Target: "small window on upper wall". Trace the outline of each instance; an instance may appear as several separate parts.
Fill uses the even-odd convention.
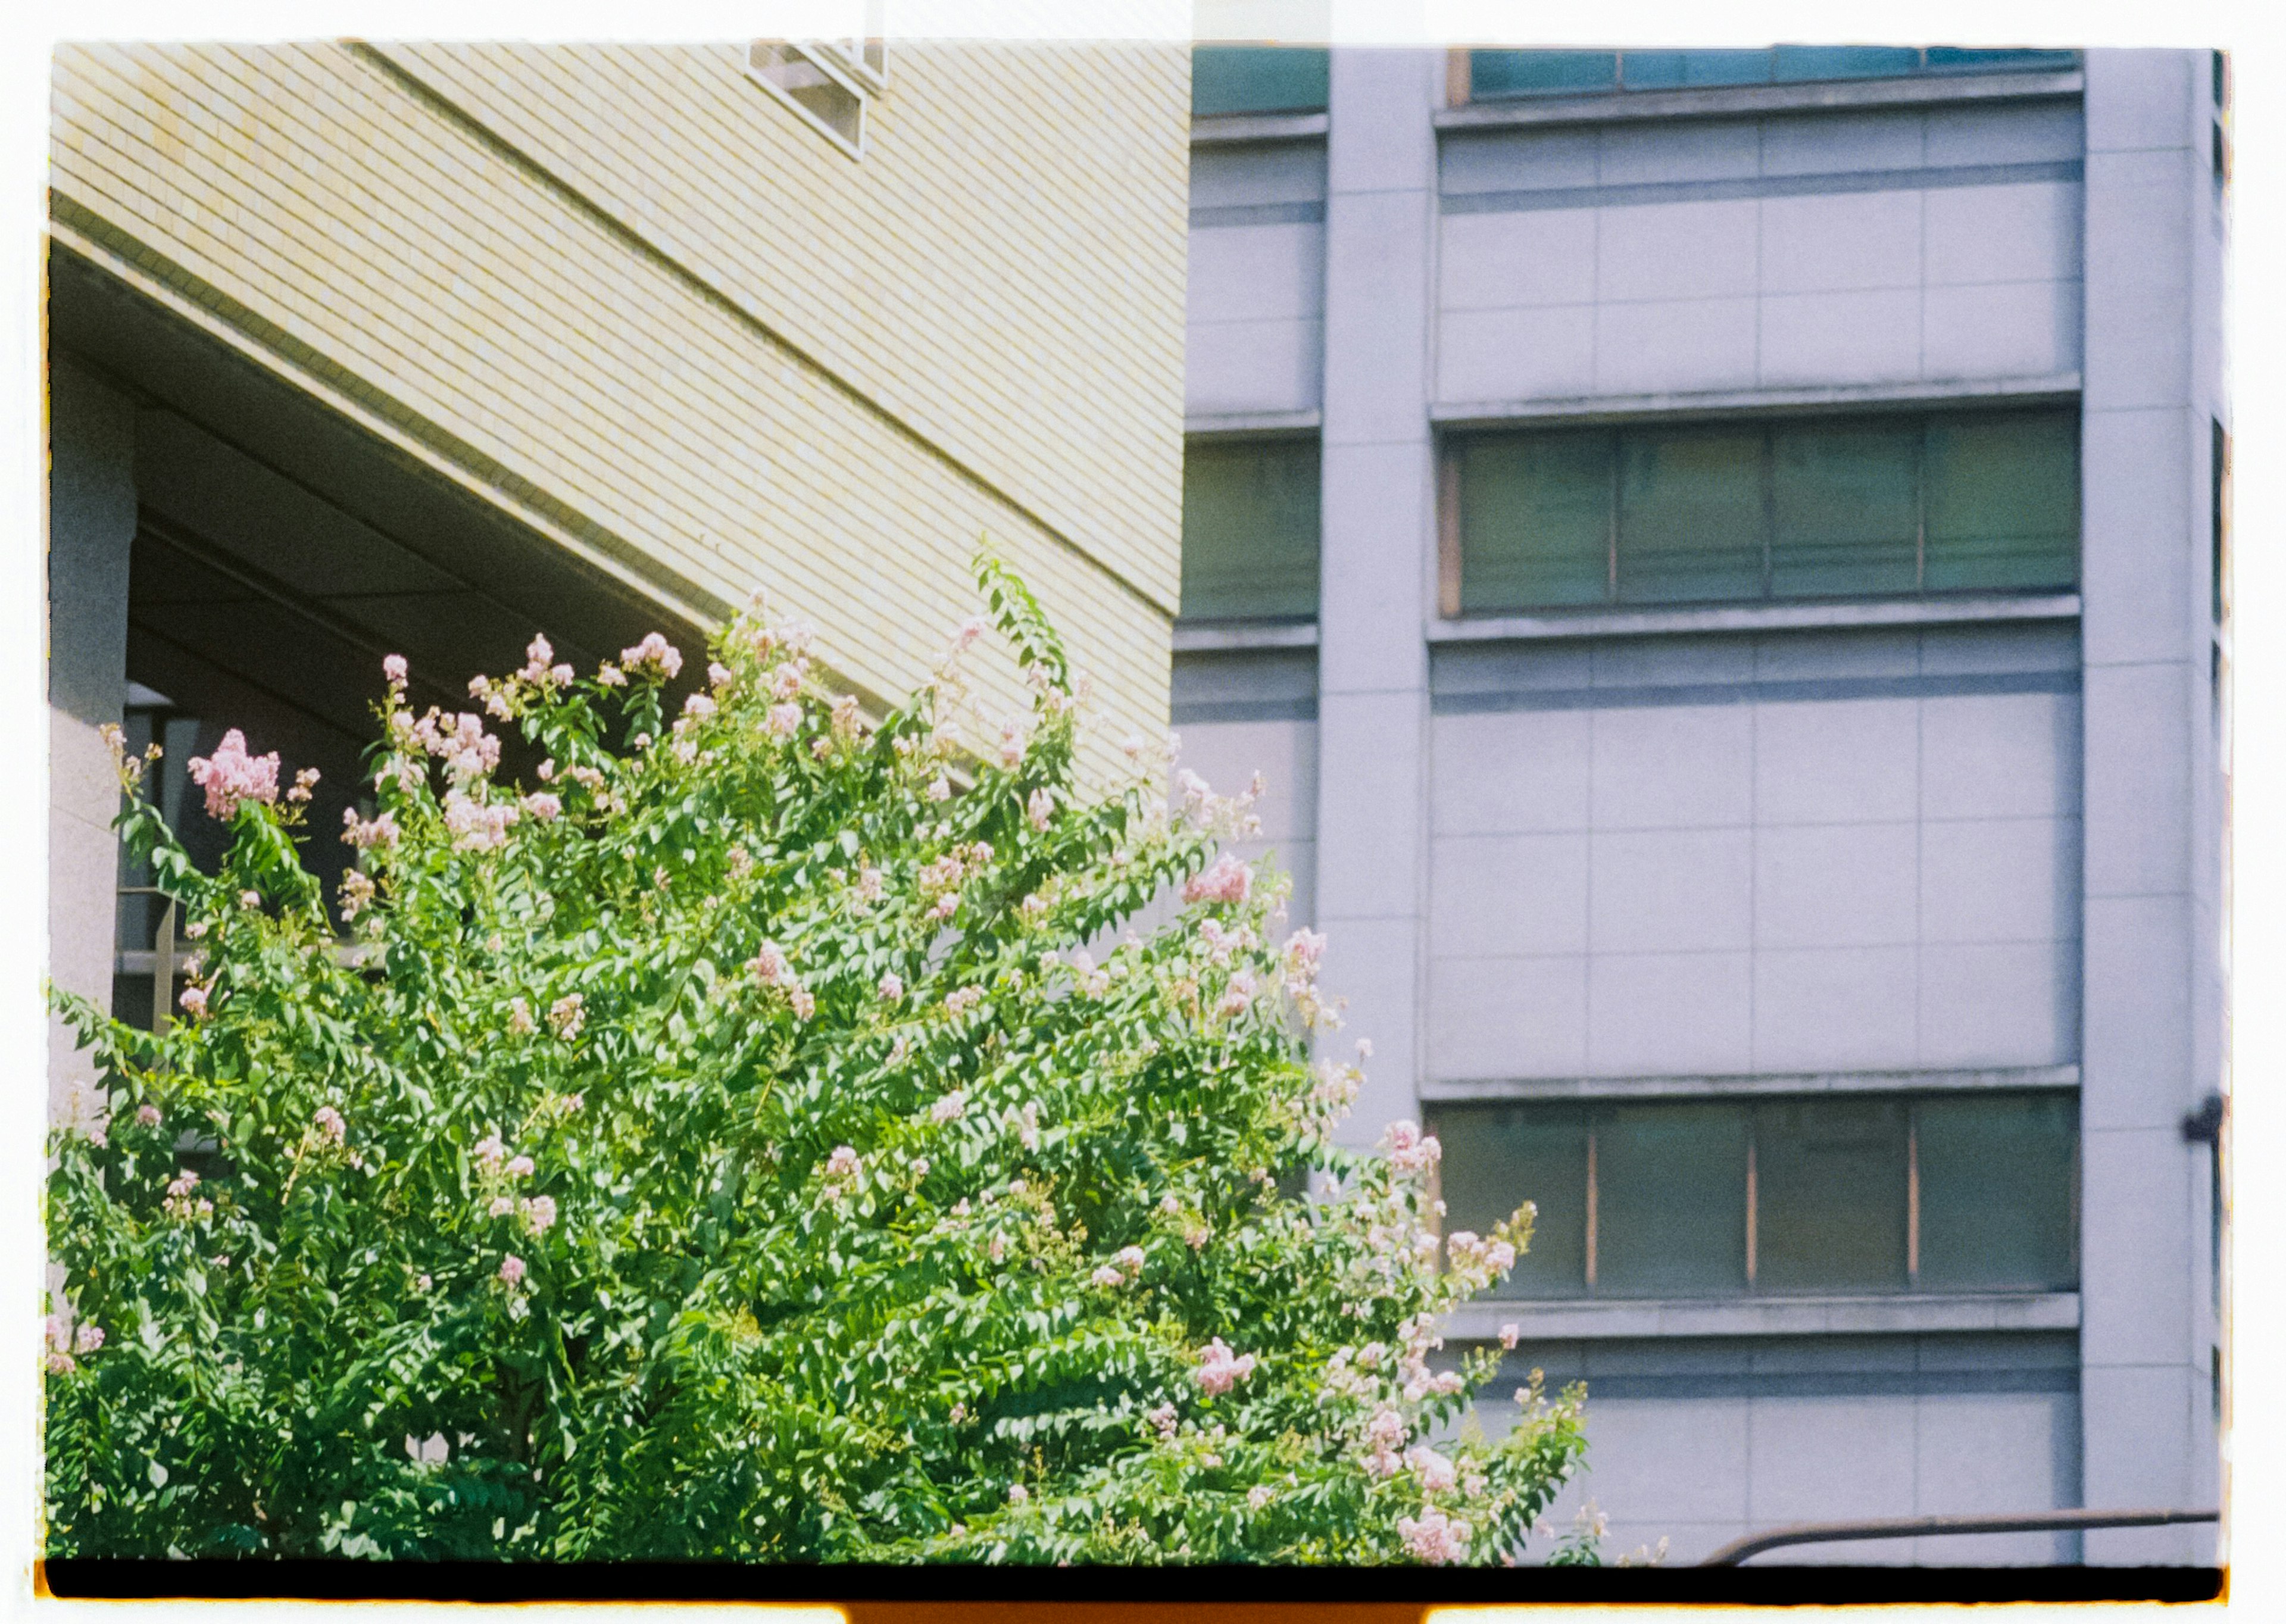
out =
[[[1783,45],[1760,49],[1586,51],[1470,51],[1465,85],[1468,99],[1697,89],[1726,86],[2069,68],[2077,63],[2074,51],[1852,45]]]
[[[1192,52],[1192,110],[1194,117],[1250,114],[1302,114],[1325,111],[1328,104],[1329,53],[1326,49],[1307,47],[1201,45]]]
[[[862,76],[840,50],[820,42],[757,40],[749,44],[745,63],[748,75],[852,158],[863,156],[869,96]]]
[[[2078,576],[2078,422],[2073,411],[2045,409],[1469,433],[1452,436],[1444,450],[1448,614],[1592,607],[2071,589]]]
[[[1316,616],[1319,598],[1320,447],[1316,438],[1260,440],[1194,440],[1186,446],[1184,476],[1181,614],[1186,620],[1305,619]]]

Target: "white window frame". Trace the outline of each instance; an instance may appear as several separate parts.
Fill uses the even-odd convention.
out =
[[[757,39],[748,42],[743,59],[745,75],[853,160],[863,159],[871,98],[864,83],[856,77],[838,51],[815,41]],[[854,140],[819,115],[769,76],[756,59],[764,50],[781,51],[812,66],[855,100],[857,106],[856,131]]]

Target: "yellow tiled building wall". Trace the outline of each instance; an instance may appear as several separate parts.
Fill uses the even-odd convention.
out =
[[[744,48],[324,45],[67,47],[56,59],[51,214],[58,235],[687,616],[708,620],[765,587],[775,607],[813,619],[833,667],[879,696],[899,698],[926,674],[951,627],[977,608],[968,560],[985,535],[1038,591],[1096,688],[1109,736],[1163,726],[1178,575],[1188,61],[1180,46],[894,45],[862,159],[850,158],[743,73]],[[1013,712],[1023,696],[1004,662],[982,682],[986,705]]]

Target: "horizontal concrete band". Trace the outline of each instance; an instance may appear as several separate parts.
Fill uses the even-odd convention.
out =
[[[1431,697],[1432,712],[1440,714],[1847,700],[1872,698],[1927,698],[1959,696],[2035,693],[2071,694],[2080,691],[2080,674],[2076,671],[2033,671],[1983,674],[1901,675],[1897,676],[1591,688],[1516,689],[1486,692],[1436,692]]]
[[[1505,1324],[1515,1323],[1533,1341],[1644,1337],[1899,1334],[1942,1332],[2077,1330],[2080,1322],[2080,1297],[2077,1292],[1871,1296],[1784,1298],[1567,1302],[1477,1301],[1454,1309],[1440,1329],[1453,1342],[1494,1340]]]
[[[1725,201],[1908,190],[1931,190],[2043,183],[2079,183],[2085,177],[2081,161],[2067,160],[2002,164],[1930,167],[1603,185],[1445,193],[1440,197],[1440,213],[1451,215],[1643,206],[1674,202]]]
[[[1193,230],[1290,224],[1323,224],[1326,212],[1323,201],[1193,207],[1187,217]]]
[[[1632,1399],[1710,1399],[1754,1398],[1909,1397],[2000,1393],[2077,1394],[2082,1375],[2076,1364],[2049,1368],[1974,1368],[1953,1370],[1876,1370],[1730,1373],[1683,1372],[1582,1376],[1590,1402]],[[1516,1358],[1527,1357],[1532,1350],[1520,1345]]]
[[[1423,1102],[1476,1102],[1856,1092],[1884,1092],[2008,1089],[2072,1089],[2081,1083],[2080,1067],[2073,1064],[2044,1067],[1943,1070],[1873,1071],[1738,1075],[1423,1079],[1419,1094]]]
[[[1171,707],[1171,722],[1176,726],[1224,722],[1279,721],[1314,721],[1319,714],[1316,698],[1281,698],[1178,702]]]

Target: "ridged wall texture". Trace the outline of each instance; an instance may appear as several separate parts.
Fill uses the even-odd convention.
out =
[[[51,212],[59,236],[692,619],[712,619],[766,588],[773,608],[814,619],[834,668],[877,695],[899,696],[926,676],[951,627],[976,608],[968,561],[985,535],[1038,591],[1094,683],[1109,737],[1163,727],[1178,575],[1188,67],[1178,46],[894,46],[861,161],[847,156],[743,73],[743,48],[319,45],[66,47],[56,59]],[[1000,662],[978,684],[987,709],[1022,706],[1017,674]]]

